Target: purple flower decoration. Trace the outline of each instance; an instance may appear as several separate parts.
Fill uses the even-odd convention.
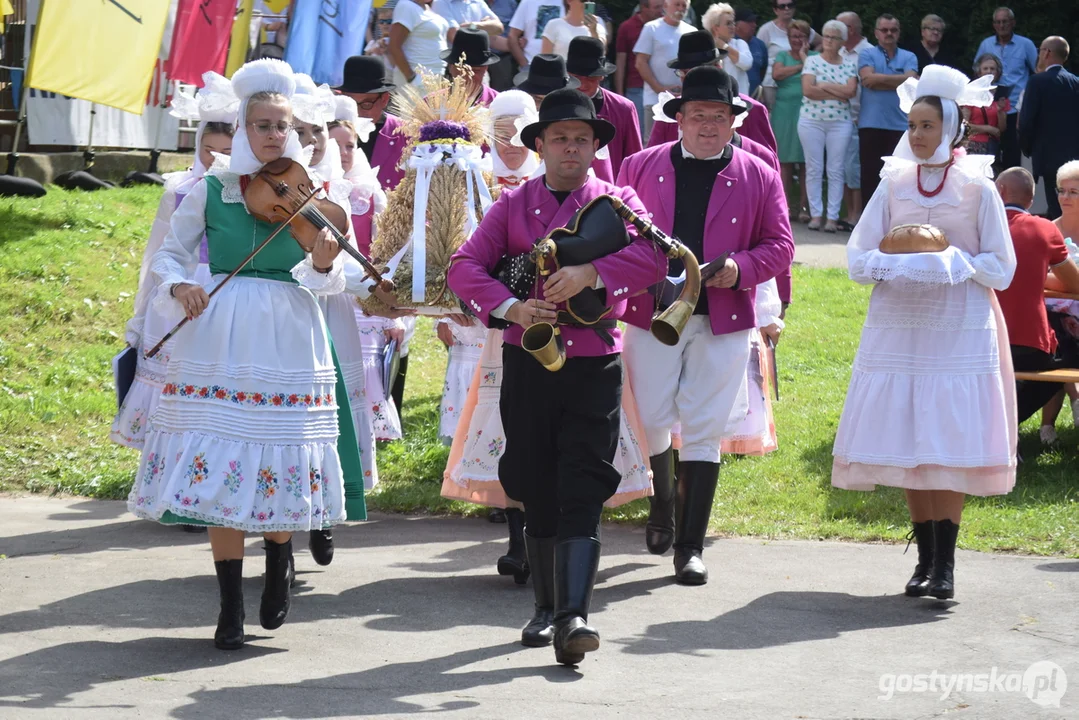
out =
[[[450,140],[463,140],[467,142],[471,142],[471,135],[467,127],[460,123],[451,121],[440,120],[436,120],[423,125],[420,130],[420,142],[428,142],[441,139]]]

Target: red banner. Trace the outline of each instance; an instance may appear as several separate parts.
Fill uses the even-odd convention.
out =
[[[235,0],[179,0],[170,55],[166,64],[166,72],[172,80],[202,86],[201,75],[208,71],[224,72],[236,4]]]

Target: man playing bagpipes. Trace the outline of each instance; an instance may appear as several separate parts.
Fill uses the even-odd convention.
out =
[[[521,143],[542,155],[547,172],[500,196],[469,239],[453,257],[448,275],[449,286],[487,327],[510,323],[504,334],[504,373],[499,400],[506,441],[498,476],[508,496],[525,504],[526,544],[536,595],[536,615],[522,633],[525,645],[554,644],[557,662],[574,665],[599,646],[599,633],[586,623],[600,555],[599,524],[603,502],[613,495],[621,478],[613,463],[617,446],[623,378],[621,333],[614,322],[626,311],[628,299],[666,276],[665,256],[614,211],[618,205],[646,218],[647,213],[632,189],[614,186],[587,174],[595,153],[612,139],[615,129],[609,122],[597,119],[592,100],[577,90],[565,89],[549,93],[542,102],[538,120],[521,129]]]
[[[754,306],[756,288],[790,266],[794,248],[780,175],[765,162],[730,144],[735,116],[744,111],[728,73],[714,66],[696,67],[686,75],[681,97],[668,101],[663,110],[677,120],[683,139],[649,148],[624,161],[618,184],[636,188],[657,228],[675,235],[692,251],[702,266],[698,277],[706,285],[676,345],[664,345],[645,331],[653,315],[653,297],[631,298],[625,348],[630,380],[641,413],[651,457],[654,491],[645,544],[653,554],[663,554],[674,543],[676,580],[683,584],[702,585],[708,577],[701,557],[719,474],[721,442],[731,416],[742,417],[748,400],[745,381],[751,334],[757,330]],[[682,442],[676,476],[673,469],[672,427],[680,421]],[[672,262],[671,275],[681,273],[680,263]]]

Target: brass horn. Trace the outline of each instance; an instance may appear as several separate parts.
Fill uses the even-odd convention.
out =
[[[699,263],[693,253],[680,241],[665,234],[653,224],[642,219],[622,202],[619,198],[611,196],[612,205],[623,219],[633,225],[645,237],[661,249],[668,258],[682,260],[686,273],[686,280],[679,296],[669,307],[653,319],[650,329],[655,338],[665,345],[672,346],[676,345],[694,311],[699,296],[701,284]]]
[[[532,354],[543,367],[552,372],[560,370],[566,362],[566,352],[563,338],[557,325],[544,322],[531,325],[524,332],[522,338],[522,348]],[[557,270],[556,245],[550,238],[545,238],[536,245],[533,251],[533,256],[537,269],[536,278],[537,288],[540,283],[540,278],[549,276],[552,272],[551,265]]]

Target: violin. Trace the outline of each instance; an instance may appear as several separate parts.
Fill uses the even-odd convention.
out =
[[[247,211],[256,219],[279,226],[208,294],[211,299],[281,232],[287,228],[292,236],[306,253],[312,252],[319,232],[327,228],[342,250],[357,260],[380,289],[388,293],[394,290],[393,282],[384,278],[376,267],[358,250],[349,243],[347,238],[348,218],[346,211],[328,199],[316,197],[318,188],[314,186],[304,166],[288,158],[282,158],[264,166],[253,178],[241,180]],[[144,357],[151,358],[189,321],[185,318],[172,328]]]
[[[287,223],[291,235],[305,252],[312,253],[318,233],[327,228],[342,250],[355,259],[383,291],[392,292],[394,288],[392,281],[385,279],[371,261],[350,243],[347,238],[348,212],[327,198],[316,197],[319,187],[313,184],[304,166],[285,156],[266,165],[247,183],[243,191],[245,204],[249,213],[257,219],[269,224]]]

